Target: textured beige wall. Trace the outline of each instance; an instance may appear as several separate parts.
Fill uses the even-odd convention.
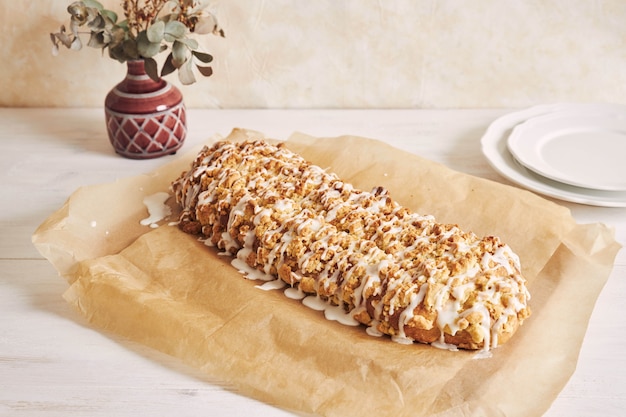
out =
[[[214,76],[182,88],[188,107],[228,108],[253,107],[267,108],[376,107],[413,108],[518,107],[553,101],[604,101],[626,103],[626,1],[621,0],[302,0],[215,0],[211,6],[226,31],[227,38],[205,37],[200,39],[206,51],[215,55]],[[100,106],[108,90],[123,77],[126,68],[91,48],[78,52],[63,50],[58,57],[51,56],[49,34],[67,21],[66,6],[70,0],[0,1],[1,106]],[[102,0],[113,8],[121,0]]]

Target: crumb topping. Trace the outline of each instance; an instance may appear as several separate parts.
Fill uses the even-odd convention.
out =
[[[454,225],[438,223],[433,216],[416,214],[394,201],[384,187],[376,187],[370,192],[361,191],[280,145],[271,145],[259,139],[240,143],[220,142],[201,150],[189,170],[171,185],[181,209],[180,227],[186,232],[200,235],[208,243],[244,261],[247,265],[340,308],[353,319],[371,328],[371,333],[383,333],[400,343],[423,342],[438,346],[488,350],[506,340],[530,313],[527,303],[530,298],[517,255],[495,236],[481,238]]]

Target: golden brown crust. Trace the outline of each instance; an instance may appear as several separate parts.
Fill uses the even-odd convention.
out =
[[[210,243],[244,261],[250,266],[344,309],[351,318],[402,343],[421,342],[443,347],[455,346],[468,349],[489,349],[507,341],[530,313],[527,303],[529,297],[516,255],[496,237],[481,238],[459,229],[457,225],[437,223],[433,217],[415,214],[395,202],[381,186],[368,193],[356,189],[284,148],[258,140],[242,143],[220,142],[201,151],[190,169],[171,185],[182,210],[179,227],[186,232],[199,235]]]

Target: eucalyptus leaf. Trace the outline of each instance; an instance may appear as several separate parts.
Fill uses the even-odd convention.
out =
[[[59,52],[59,46],[60,41],[57,36],[59,34],[50,33],[50,38],[52,42],[53,46],[52,47],[52,55],[54,56],[58,56]]]
[[[137,48],[137,44],[130,39],[125,39],[121,44],[124,55],[126,57],[133,60],[141,58],[140,57],[139,52]]]
[[[90,38],[87,45],[90,47],[97,48],[103,48],[107,45],[104,40],[104,36],[103,32],[91,32]]]
[[[165,24],[165,30],[164,28],[165,33],[176,39],[179,39],[185,37],[187,29],[185,25],[178,21],[170,21]]]
[[[188,50],[185,44],[179,41],[175,41],[172,46],[172,62],[175,67],[179,68],[187,61],[188,57]]]
[[[189,49],[194,50],[198,48],[199,46],[198,42],[195,39],[187,38],[176,39],[177,42],[182,43],[188,47]]]
[[[178,69],[178,73],[179,79],[183,85],[189,85],[195,83],[196,79],[193,73],[193,65],[191,60],[189,60],[187,64]]]
[[[92,20],[88,22],[87,27],[92,31],[99,31],[104,30],[106,24],[105,20],[101,15],[97,15]]]
[[[103,5],[97,1],[95,0],[84,0],[82,1],[86,7],[90,7],[95,8],[101,11],[104,9]]]
[[[167,57],[163,65],[161,72],[161,77],[163,77],[172,73],[176,71],[176,67],[174,65],[172,61],[173,57],[171,52]]]
[[[127,58],[126,54],[125,54],[123,49],[122,44],[116,45],[118,46],[108,48],[109,54],[109,56],[113,59],[117,60],[119,62],[126,62]]]
[[[105,40],[114,45],[118,44],[124,41],[126,37],[126,31],[118,26],[114,26],[109,32],[104,31],[107,35],[105,36]],[[133,44],[135,43],[131,41]]]
[[[67,10],[71,17],[71,22],[75,23],[80,26],[87,22],[87,17],[88,13],[87,9],[82,2],[74,2],[68,6]]]
[[[213,56],[207,53],[196,51],[192,51],[193,55],[199,60],[204,63],[208,63],[212,62],[213,58]]]
[[[148,59],[144,59],[144,67],[148,76],[155,81],[159,81],[158,69],[158,65],[156,61],[155,60],[151,58],[146,58]]]
[[[154,42],[150,42],[145,31],[141,31],[138,35],[136,39],[137,49],[140,55],[145,58],[150,58],[158,54],[161,50],[161,44]]]
[[[140,2],[133,0],[124,0],[125,12],[127,7],[135,8],[134,13],[118,23],[118,14],[111,10],[105,9],[100,0],[70,0],[71,4],[66,8],[71,17],[69,27],[61,26],[59,33],[50,33],[53,54],[57,56],[61,44],[70,49],[77,50],[82,48],[81,35],[89,36],[87,46],[101,49],[102,53],[108,52],[109,57],[122,63],[143,58],[146,70],[150,78],[157,80],[161,77],[177,71],[180,80],[185,86],[196,81],[195,71],[196,63],[199,72],[206,77],[214,72],[208,64],[214,59],[210,54],[198,51],[199,45],[198,41],[186,36],[197,27],[197,34],[208,33],[224,35],[213,16],[202,11],[208,4],[203,0],[144,0]],[[163,7],[170,10],[158,17],[147,17],[145,8],[138,3],[158,5],[158,11]],[[164,51],[167,55],[161,69],[154,57]]]
[[[102,9],[101,14],[109,19],[112,23],[116,23],[118,19],[118,15],[114,12],[110,10],[103,10]]]
[[[138,58],[136,51],[133,54],[134,46],[127,41],[114,45],[109,45],[109,56],[123,63],[129,60]]]
[[[66,29],[64,25],[62,25],[59,32],[57,33],[52,33],[50,34],[53,44],[58,45],[59,42],[63,44],[66,48],[70,48],[72,44],[72,42],[74,38],[67,35]]]
[[[74,20],[71,20],[70,23],[70,30],[74,36],[78,36],[79,28],[81,25],[80,23]]]
[[[88,7],[84,10],[86,10],[86,15],[87,13],[86,19],[88,22],[92,22],[95,18],[102,17],[101,11],[95,8],[89,7]]]
[[[82,49],[82,42],[79,37],[75,37],[72,41],[70,48],[72,50],[78,50]]]
[[[216,19],[213,15],[209,15],[205,16],[200,16],[194,27],[194,33],[202,35],[207,34],[214,33],[218,27]]]
[[[157,21],[149,27],[146,31],[147,37],[150,42],[155,43],[159,43],[163,40],[165,32],[166,24],[162,21]]]
[[[212,67],[206,66],[202,66],[198,65],[195,67],[197,67],[199,71],[203,76],[208,77],[212,75],[213,73]]]

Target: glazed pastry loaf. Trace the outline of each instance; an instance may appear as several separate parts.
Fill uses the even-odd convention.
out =
[[[527,303],[530,297],[521,274],[519,259],[508,246],[495,237],[481,238],[454,225],[438,223],[432,216],[415,214],[392,200],[384,188],[378,187],[369,192],[357,190],[334,175],[310,163],[281,145],[271,145],[260,139],[240,143],[219,142],[202,150],[193,162],[191,168],[172,183],[172,190],[182,210],[179,225],[183,231],[198,235],[203,240],[245,262],[248,266],[344,312],[350,319],[367,326],[369,334],[386,334],[399,343],[429,343],[441,348],[490,349],[506,342],[530,313]]]

